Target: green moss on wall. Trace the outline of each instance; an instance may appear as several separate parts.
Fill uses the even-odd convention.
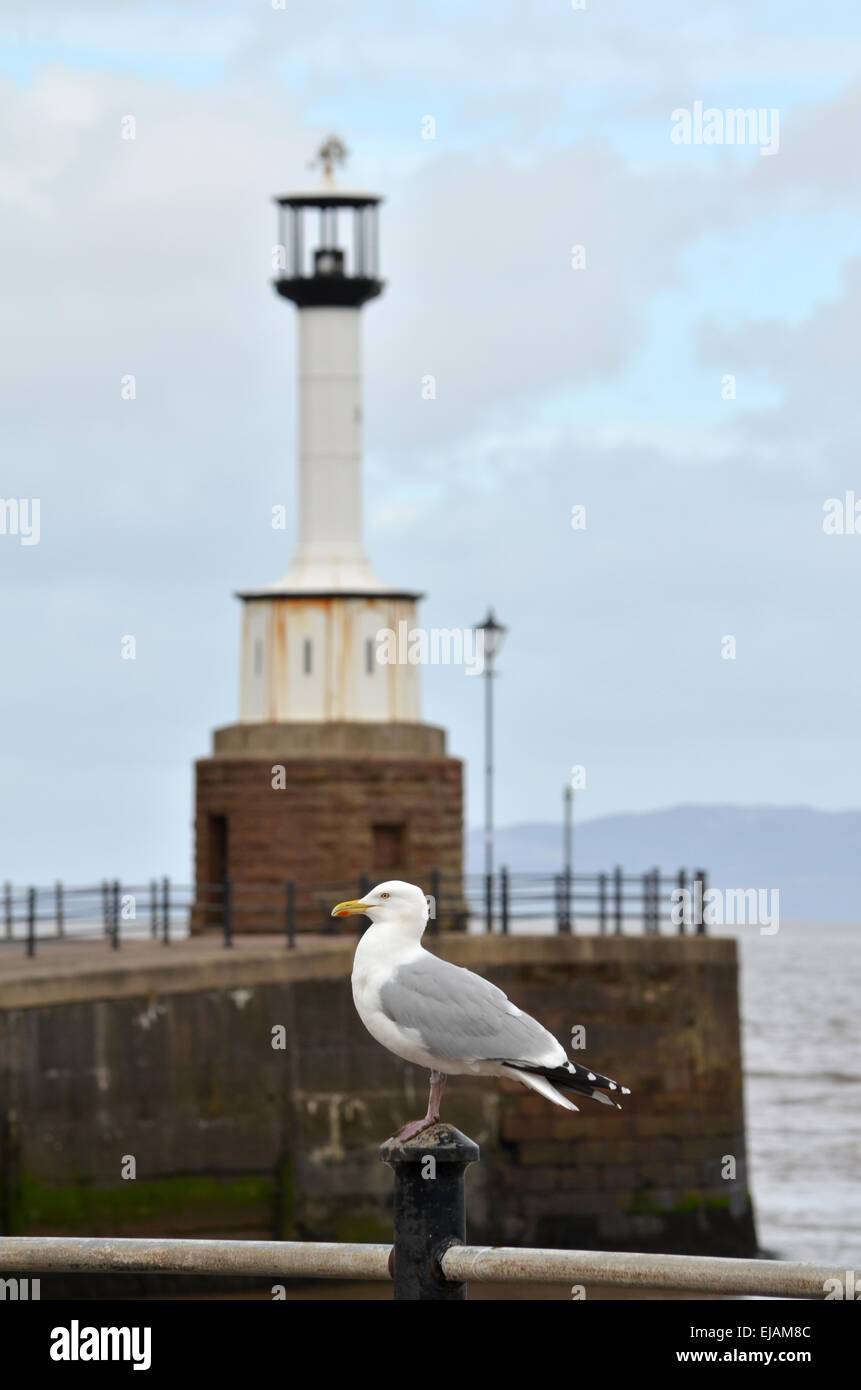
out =
[[[151,1180],[130,1180],[111,1187],[97,1187],[81,1181],[58,1187],[48,1187],[26,1173],[20,1182],[20,1198],[15,1218],[16,1233],[26,1234],[35,1228],[43,1232],[96,1235],[109,1234],[138,1226],[162,1223],[165,1231],[176,1229],[177,1222],[217,1228],[224,1220],[261,1207],[271,1210],[275,1186],[271,1177],[252,1175],[223,1179],[206,1176],[182,1176]]]

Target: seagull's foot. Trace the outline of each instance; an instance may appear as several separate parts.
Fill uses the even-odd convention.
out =
[[[405,1125],[393,1136],[397,1141],[405,1142],[413,1138],[439,1121],[439,1114],[434,1114],[428,1113],[425,1117]]]

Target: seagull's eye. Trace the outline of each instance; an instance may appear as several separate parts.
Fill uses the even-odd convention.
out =
[[[387,892],[381,892],[379,896],[383,899],[388,899],[391,895]]]

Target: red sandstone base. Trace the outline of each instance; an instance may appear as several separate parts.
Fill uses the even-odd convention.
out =
[[[288,881],[294,881],[296,927],[300,930],[339,929],[328,915],[334,902],[362,891],[363,877],[371,884],[390,878],[404,878],[434,892],[434,870],[439,875],[440,926],[454,925],[461,906],[463,835],[462,762],[449,756],[216,756],[196,762],[196,901],[192,916],[192,931],[223,926],[225,908],[224,880],[230,879],[230,923],[236,933],[286,930]],[[354,932],[356,919],[346,921]]]

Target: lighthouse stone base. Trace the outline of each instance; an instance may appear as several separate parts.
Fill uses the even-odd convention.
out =
[[[463,762],[446,754],[444,729],[417,723],[243,723],[214,731],[214,755],[196,762],[196,898],[191,921],[193,932],[224,924],[224,881],[230,879],[230,916],[233,932],[285,932],[288,880],[294,883],[295,924],[298,930],[340,930],[327,914],[339,898],[357,896],[364,875],[372,883],[395,877],[415,882],[431,893],[438,874],[441,927],[459,925],[463,863]]]

